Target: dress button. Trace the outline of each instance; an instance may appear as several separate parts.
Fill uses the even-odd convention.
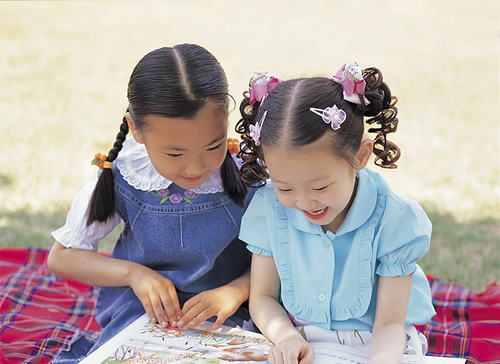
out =
[[[326,295],[324,293],[320,293],[318,296],[318,300],[321,302],[324,302],[326,299]]]

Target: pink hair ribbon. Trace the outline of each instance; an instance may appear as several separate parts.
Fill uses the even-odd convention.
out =
[[[346,101],[357,104],[361,104],[358,94],[359,95],[363,96],[364,101],[367,105],[369,102],[364,96],[365,88],[366,84],[363,78],[363,72],[356,62],[352,62],[348,65],[344,64],[331,79],[336,82],[342,85],[344,90],[343,94]]]
[[[268,76],[267,72],[254,72],[255,76],[251,80],[249,86],[250,105],[252,105],[257,101],[262,103],[266,96],[284,80],[273,76]]]

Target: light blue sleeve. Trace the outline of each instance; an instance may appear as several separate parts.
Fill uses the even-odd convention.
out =
[[[239,239],[248,244],[247,247],[252,253],[261,255],[272,256],[271,246],[270,231],[272,228],[271,220],[269,219],[268,214],[272,209],[272,195],[267,187],[260,187],[254,195],[242,218],[239,236]]]
[[[388,208],[389,214],[387,221],[383,227],[380,236],[377,252],[377,257],[380,263],[377,268],[376,273],[381,276],[405,276],[414,273],[417,268],[416,262],[426,254],[429,249],[432,225],[426,214],[420,206],[414,201],[405,198],[392,208]],[[392,204],[389,201],[388,206]]]

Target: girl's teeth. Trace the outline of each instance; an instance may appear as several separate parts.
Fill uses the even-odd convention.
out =
[[[324,212],[326,210],[324,209],[314,212],[308,212],[312,215],[318,215]]]

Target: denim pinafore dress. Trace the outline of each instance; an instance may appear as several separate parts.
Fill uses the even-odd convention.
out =
[[[123,230],[112,253],[113,258],[128,260],[150,267],[172,281],[176,287],[181,307],[186,300],[203,291],[224,285],[241,276],[249,267],[250,257],[245,245],[238,238],[239,227],[243,211],[225,192],[198,194],[191,190],[186,190],[172,183],[165,189],[157,191],[143,191],[130,186],[117,168],[113,167],[115,186],[115,201],[116,211],[123,221]],[[130,287],[100,287],[96,308],[96,319],[104,328],[99,339],[99,345],[110,339],[145,312],[143,306]],[[248,319],[248,310],[241,309],[235,315],[244,320]]]

